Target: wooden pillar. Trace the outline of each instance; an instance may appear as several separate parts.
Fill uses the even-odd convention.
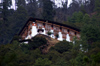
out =
[[[53,23],[51,26],[51,27],[53,31]]]
[[[62,27],[60,27],[60,32],[62,32]]]

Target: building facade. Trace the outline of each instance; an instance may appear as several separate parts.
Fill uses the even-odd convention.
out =
[[[76,37],[78,41],[80,38],[80,30],[76,28],[63,24],[57,22],[49,21],[41,19],[34,18],[30,18],[26,23],[20,32],[19,35],[21,38],[21,40],[25,40],[30,39],[36,35],[38,34],[42,34],[50,36],[50,37],[61,41],[64,40],[69,41],[69,42],[73,41],[73,38]]]

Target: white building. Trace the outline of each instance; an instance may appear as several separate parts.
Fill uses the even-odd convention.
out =
[[[25,40],[30,39],[35,36],[35,35],[40,34],[48,35],[48,32],[50,37],[55,39],[56,37],[58,41],[59,39],[60,41],[65,40],[71,42],[69,41],[73,41],[73,37],[76,36],[79,41],[80,37],[80,30],[76,28],[70,26],[55,22],[51,21],[41,20],[43,19],[30,18],[26,23],[21,31],[20,30],[19,36],[21,36],[21,40]]]

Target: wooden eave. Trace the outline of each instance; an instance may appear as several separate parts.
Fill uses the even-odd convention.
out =
[[[18,35],[20,35],[24,28],[27,26],[28,22],[32,21],[33,22],[37,22],[37,21],[45,23],[47,22],[52,24],[59,25],[66,27],[70,29],[76,30],[74,31],[77,32],[75,31],[80,32],[80,29],[78,29],[74,27],[60,23],[52,21],[42,19],[36,18],[34,18],[30,17],[25,24],[21,30]]]

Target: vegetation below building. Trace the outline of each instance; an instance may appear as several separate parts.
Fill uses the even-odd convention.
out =
[[[0,66],[98,66],[100,65],[99,61],[100,63],[100,41],[93,42],[91,46],[91,49],[87,50],[88,49],[82,49],[84,48],[80,45],[81,41],[78,41],[74,40],[74,43],[65,41],[58,41],[54,39],[52,39],[49,37],[42,35],[38,35],[34,37],[31,42],[28,43],[30,44],[24,44],[24,43],[22,44],[20,43],[16,40],[14,40],[11,44],[1,45],[0,48]]]

